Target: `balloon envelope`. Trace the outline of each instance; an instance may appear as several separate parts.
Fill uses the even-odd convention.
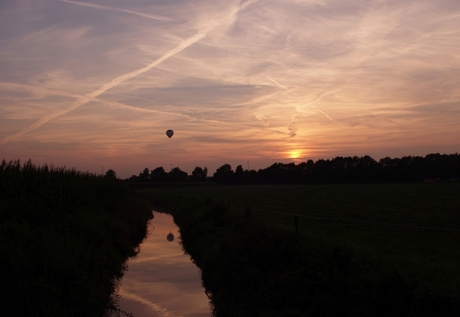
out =
[[[173,130],[168,130],[167,129],[166,134],[170,139],[172,137],[174,133]]]

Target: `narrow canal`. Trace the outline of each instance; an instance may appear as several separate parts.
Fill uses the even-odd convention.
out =
[[[154,212],[154,217],[151,221],[154,229],[143,243],[137,257],[129,262],[129,267],[122,280],[119,291],[120,299],[120,309],[131,314],[135,317],[209,317],[211,313],[208,299],[201,284],[200,270],[191,262],[190,257],[183,252],[180,243],[178,228],[173,221],[172,215]],[[170,232],[174,237],[171,241],[167,241],[172,239]]]

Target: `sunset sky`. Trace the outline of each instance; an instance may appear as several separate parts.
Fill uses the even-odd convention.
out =
[[[373,0],[247,0],[99,0],[89,1],[45,0],[0,0],[0,160],[30,159],[37,164],[45,163],[98,173],[112,168],[121,179],[162,165],[167,171],[176,166],[189,173],[197,166],[208,168],[210,174],[225,163],[252,169],[264,168],[276,162],[300,162],[312,159],[370,155],[375,158],[460,152],[460,2],[456,0]],[[170,140],[165,133],[166,129],[173,129],[175,134]]]

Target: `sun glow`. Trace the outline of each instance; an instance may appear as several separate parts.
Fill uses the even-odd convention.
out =
[[[301,156],[301,152],[297,150],[293,150],[288,152],[289,158],[296,159],[300,157]]]

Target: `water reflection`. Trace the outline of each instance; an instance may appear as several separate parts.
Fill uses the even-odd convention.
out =
[[[119,292],[121,296],[120,303],[120,309],[132,314],[136,317],[210,317],[209,301],[201,285],[200,271],[190,260],[189,256],[184,254],[179,243],[179,239],[174,239],[174,236],[178,236],[178,229],[170,215],[154,212],[152,223],[155,229],[141,246],[140,252],[137,258],[129,262],[129,268],[122,280]]]

